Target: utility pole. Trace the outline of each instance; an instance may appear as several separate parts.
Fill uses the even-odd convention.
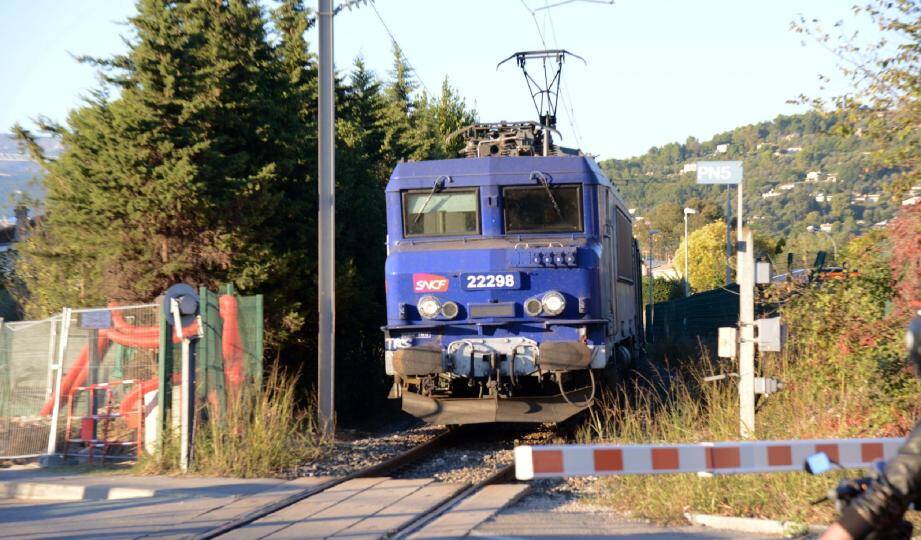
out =
[[[739,319],[739,359],[740,437],[751,438],[755,436],[755,406],[754,371],[755,344],[754,327],[754,304],[755,270],[753,236],[751,229],[743,229],[743,183],[740,179],[738,186],[737,235],[737,280],[739,287],[740,314]]]
[[[318,400],[319,424],[323,434],[333,438],[335,431],[334,386],[335,366],[335,216],[334,121],[333,36],[333,0],[318,0],[319,37],[318,41],[319,79],[318,109],[319,113],[318,138],[319,155],[318,212],[318,360]]]
[[[738,389],[740,396],[740,433],[742,437],[753,437],[755,432],[754,403],[754,354],[755,350],[754,331],[754,300],[755,270],[753,236],[751,231],[743,229],[744,204],[743,200],[744,186],[743,178],[744,174],[742,161],[697,162],[697,184],[736,184],[738,192],[737,227],[737,282],[739,286],[739,375]],[[731,274],[728,266],[730,255],[729,237],[730,231],[730,193],[727,186],[727,285]]]

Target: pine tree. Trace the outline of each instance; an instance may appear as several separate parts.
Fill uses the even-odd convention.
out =
[[[336,190],[337,256],[337,369],[342,373],[368,373],[358,381],[352,377],[340,377],[338,381],[339,411],[344,414],[365,409],[371,395],[380,398],[386,395],[387,387],[381,369],[368,369],[369,351],[377,352],[372,357],[377,358],[383,349],[380,325],[386,307],[381,281],[384,274],[386,217],[383,188],[393,166],[384,148],[387,126],[386,120],[387,107],[380,83],[360,58],[355,61],[348,83],[342,90],[342,105],[337,122]]]
[[[466,103],[450,85],[446,76],[442,83],[440,95],[435,99],[423,94],[418,103],[413,118],[414,127],[411,138],[415,149],[411,157],[418,160],[429,159],[446,159],[458,157],[458,152],[463,146],[463,141],[456,137],[450,143],[446,142],[446,136],[476,121],[476,113],[466,107]]]
[[[94,62],[107,70],[107,81],[118,86],[121,94],[113,100],[102,90],[69,116],[67,127],[59,130],[65,150],[57,161],[46,163],[47,215],[40,228],[21,248],[23,259],[20,270],[33,297],[26,303],[35,314],[71,305],[116,301],[147,301],[176,281],[212,286],[223,281],[234,281],[242,290],[254,290],[274,280],[271,242],[274,210],[283,206],[279,167],[285,148],[279,140],[286,126],[280,104],[286,91],[281,66],[267,41],[261,11],[253,1],[218,3],[204,0],[172,3],[144,0],[138,3],[138,14],[129,20],[135,35],[125,56]]]
[[[393,47],[393,65],[390,75],[391,79],[384,89],[384,95],[386,107],[385,117],[387,127],[383,143],[384,150],[389,159],[395,163],[401,159],[405,159],[414,153],[415,147],[411,141],[412,135],[412,128],[411,118],[414,112],[414,101],[413,94],[416,89],[412,71],[405,59],[399,46],[394,42]]]

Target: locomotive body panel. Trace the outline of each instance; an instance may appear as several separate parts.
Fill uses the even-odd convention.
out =
[[[640,344],[636,298],[637,256],[628,212],[616,191],[591,158],[539,156],[461,159],[399,164],[387,186],[388,236],[385,284],[387,293],[387,324],[385,328],[385,368],[395,379],[393,396],[402,396],[405,410],[438,424],[492,421],[559,421],[581,409],[585,402],[572,397],[595,391],[595,374],[625,363],[638,354]],[[570,392],[564,388],[566,382],[583,386]],[[473,401],[486,399],[493,405]]]

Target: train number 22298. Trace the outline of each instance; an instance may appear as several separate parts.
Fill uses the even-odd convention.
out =
[[[515,273],[505,273],[501,274],[464,274],[462,278],[464,289],[470,290],[475,289],[517,289],[519,286],[519,276]]]

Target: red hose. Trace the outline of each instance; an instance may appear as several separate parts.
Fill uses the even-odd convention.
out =
[[[159,326],[137,326],[129,324],[124,318],[124,314],[122,310],[116,309],[118,304],[110,303],[109,307],[112,318],[113,325],[115,329],[123,334],[128,335],[152,334],[159,335]]]
[[[99,331],[97,346],[101,358],[105,355],[112,341],[122,346],[149,349],[157,349],[159,345],[159,326],[135,326],[128,324],[120,310],[111,309],[114,328]],[[89,350],[88,343],[82,349],[79,355],[70,367],[61,382],[59,396],[71,396],[77,387],[81,386],[87,378],[88,370]],[[183,336],[187,338],[195,337],[200,329],[197,320],[182,330]],[[52,414],[54,405],[54,398],[50,397],[40,410],[40,416],[48,416]],[[181,341],[172,331],[172,343],[177,343]]]
[[[238,303],[237,298],[232,295],[222,295],[219,299],[219,314],[223,320],[222,351],[224,362],[224,369],[225,383],[229,391],[235,392],[242,384],[244,377],[244,350],[239,330]]]
[[[120,413],[125,419],[129,429],[135,429],[139,423],[139,418],[133,413],[137,413],[138,401],[149,392],[159,389],[159,377],[154,377],[133,386],[135,387],[125,395],[119,407]],[[146,416],[146,410],[141,413]]]
[[[67,373],[62,380],[59,394],[61,397],[73,394],[76,388],[82,385],[86,379],[88,373],[89,347],[87,343],[82,349],[80,354],[70,367]],[[97,341],[97,350],[100,351],[100,357],[104,356],[108,349],[110,342],[106,330],[100,330]],[[40,416],[47,416],[52,414],[55,401],[53,395],[46,402],[40,411]]]

